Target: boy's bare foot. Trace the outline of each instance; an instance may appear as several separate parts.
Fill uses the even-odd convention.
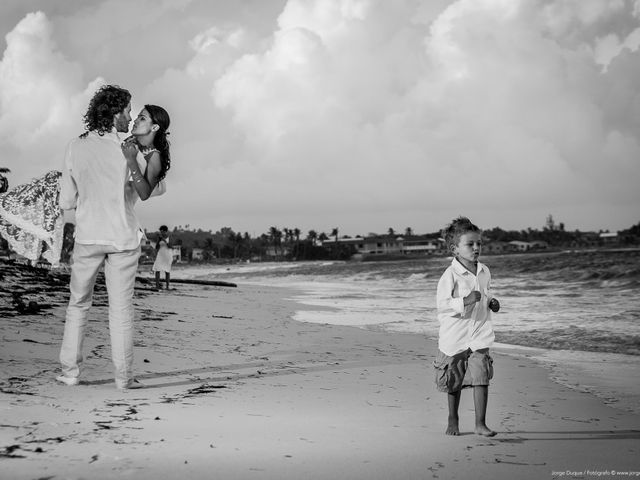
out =
[[[476,426],[475,430],[475,434],[488,437],[492,437],[498,434],[494,431],[490,429],[485,425],[479,425],[481,426]]]
[[[458,436],[460,434],[459,430],[459,426],[458,419],[451,419],[451,417],[448,421],[448,426],[446,431],[446,435]]]

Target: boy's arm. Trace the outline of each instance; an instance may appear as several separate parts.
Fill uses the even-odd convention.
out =
[[[461,297],[453,297],[453,293],[455,286],[455,282],[452,274],[447,270],[440,279],[437,288],[437,307],[438,313],[450,316],[455,316],[462,315],[465,311],[464,299]]]
[[[491,274],[487,268],[487,279],[486,294],[488,302],[487,304],[489,309],[494,312],[498,312],[500,308],[500,304],[498,300],[493,296],[491,285]]]

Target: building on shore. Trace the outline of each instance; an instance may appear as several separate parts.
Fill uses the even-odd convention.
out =
[[[322,242],[322,246],[328,249],[334,248],[337,246],[345,246],[350,247],[358,258],[364,258],[387,257],[391,256],[403,257],[423,255],[430,255],[441,251],[443,243],[441,239],[425,235],[413,235],[408,237],[384,235],[377,236],[331,239]]]

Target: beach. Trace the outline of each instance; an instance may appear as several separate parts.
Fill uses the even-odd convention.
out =
[[[435,340],[426,336],[293,320],[297,312],[313,308],[295,301],[296,293],[286,288],[239,283],[235,288],[174,283],[174,290],[156,291],[141,282],[136,290],[135,370],[145,389],[122,391],[115,389],[109,347],[106,293],[98,285],[85,344],[85,369],[81,385],[70,387],[55,383],[66,302],[64,279],[37,280],[45,273],[19,270],[10,277],[22,290],[22,304],[4,289],[1,330],[2,386],[0,400],[0,479],[214,478],[227,479],[475,479],[616,478],[640,475],[640,414],[620,404],[552,380],[552,373],[536,360],[537,351],[514,347],[493,349],[495,376],[490,387],[487,424],[499,433],[492,439],[475,435],[472,394],[464,390],[460,410],[460,437],[446,436],[446,395],[436,391],[431,363],[438,349]]]

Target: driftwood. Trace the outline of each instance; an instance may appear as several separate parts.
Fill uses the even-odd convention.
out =
[[[233,287],[237,287],[237,284],[229,282],[211,280],[189,279],[177,279],[171,278],[170,282],[173,283],[191,284],[198,285],[214,286]],[[155,283],[155,278],[141,277],[139,276],[135,279],[143,283]],[[164,281],[164,279],[161,280]]]

